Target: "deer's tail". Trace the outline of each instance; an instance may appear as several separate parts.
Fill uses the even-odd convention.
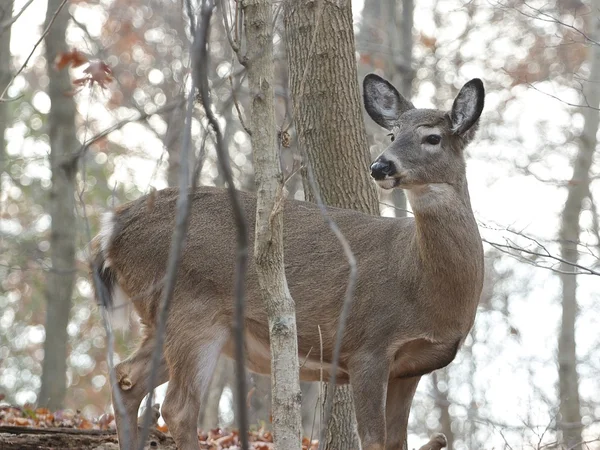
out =
[[[129,311],[129,303],[126,295],[120,286],[117,279],[117,274],[108,256],[108,250],[112,242],[114,226],[114,213],[108,212],[102,216],[100,233],[91,241],[91,270],[92,282],[94,289],[95,297],[100,307],[104,308],[108,311],[114,328],[124,328],[128,325]]]

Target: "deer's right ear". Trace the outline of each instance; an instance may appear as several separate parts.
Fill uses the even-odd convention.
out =
[[[401,115],[408,110],[414,108],[411,102],[407,100],[386,80],[374,74],[369,74],[364,78],[363,85],[363,97],[365,108],[372,119],[381,126],[389,130],[393,127]]]

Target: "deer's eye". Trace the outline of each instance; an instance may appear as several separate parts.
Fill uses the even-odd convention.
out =
[[[425,138],[425,142],[432,145],[436,145],[440,143],[441,141],[441,137],[440,135],[432,134],[430,135],[429,135]]]
[[[388,136],[390,137],[390,141],[393,142],[395,139],[395,137],[393,133],[389,133]]]

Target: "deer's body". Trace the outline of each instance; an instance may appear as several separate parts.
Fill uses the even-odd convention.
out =
[[[405,168],[392,152],[389,157],[381,156],[372,167],[373,175],[383,187],[406,186],[415,218],[395,219],[371,216],[358,212],[328,207],[329,213],[349,242],[358,266],[356,289],[343,340],[338,379],[352,385],[361,442],[364,449],[400,448],[404,435],[410,404],[420,376],[449,364],[472,326],[483,281],[483,250],[469,199],[461,147],[451,158],[451,177],[432,171],[431,180],[415,183],[411,178],[419,175],[417,162],[407,160]],[[196,413],[220,352],[232,355],[233,291],[236,238],[229,195],[223,190],[203,188],[193,194],[190,223],[166,330],[165,353],[159,382],[170,381],[162,412],[180,450],[197,449]],[[148,386],[149,358],[154,339],[154,329],[174,221],[178,190],[167,189],[120,207],[106,221],[94,244],[95,267],[115,298],[130,297],[145,327],[145,336],[139,351],[117,366],[117,375],[129,417],[117,420],[122,448],[135,441],[135,432],[125,444],[120,425],[124,419],[135,429],[135,415]],[[324,221],[316,205],[286,199],[284,213],[285,266],[288,284],[296,305],[299,356],[304,363],[300,378],[318,381],[321,355],[319,331],[321,327],[325,380],[328,376],[337,326],[350,271],[341,246]],[[249,370],[269,374],[270,362],[267,315],[261,299],[251,251],[246,281],[246,336]],[[427,128],[437,128],[442,135],[449,127],[442,112],[407,108],[405,123],[395,124],[399,140],[403,139],[403,125],[412,139],[424,120]],[[252,194],[240,193],[253,249],[255,198]],[[381,103],[376,95],[388,94],[386,85],[375,84],[374,101]],[[377,112],[367,100],[369,86],[365,85],[366,108],[376,120]],[[388,108],[390,98],[382,102]]]

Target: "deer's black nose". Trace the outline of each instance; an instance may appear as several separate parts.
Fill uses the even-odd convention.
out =
[[[372,163],[371,167],[371,176],[376,180],[383,180],[387,176],[391,176],[395,171],[395,167],[393,162],[383,159],[378,159]]]

